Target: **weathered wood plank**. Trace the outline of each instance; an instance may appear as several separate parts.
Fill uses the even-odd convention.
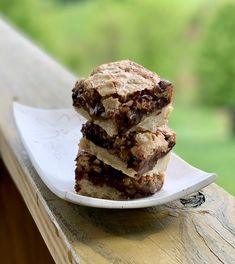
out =
[[[215,184],[210,185],[202,191],[206,201],[202,205],[195,207],[192,201],[184,205],[179,201],[162,206],[152,208],[135,210],[106,210],[83,207],[68,203],[54,196],[42,182],[32,166],[18,136],[12,115],[11,105],[13,100],[17,100],[21,103],[48,108],[71,106],[70,93],[75,77],[3,22],[0,22],[0,153],[37,225],[56,263],[179,263],[235,263],[235,247],[234,243],[235,227],[235,199]]]

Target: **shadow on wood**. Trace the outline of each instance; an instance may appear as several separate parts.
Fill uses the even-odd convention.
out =
[[[54,263],[54,262],[27,208],[23,200],[6,169],[1,159],[0,160],[0,216],[0,255],[1,263],[8,264],[14,263],[19,264],[29,264],[33,263],[35,264],[39,263],[50,264]]]

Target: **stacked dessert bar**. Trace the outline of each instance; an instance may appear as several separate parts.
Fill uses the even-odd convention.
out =
[[[75,180],[76,179],[75,189],[79,194],[106,199],[127,199],[144,197],[153,194],[161,189],[164,181],[164,176],[170,156],[170,152],[175,144],[176,140],[175,132],[167,126],[168,118],[172,108],[172,96],[173,88],[170,82],[163,80],[156,74],[129,60],[124,60],[101,65],[97,67],[88,78],[77,81],[73,90],[73,107],[88,120],[83,126],[81,131],[83,136],[80,142],[80,148],[76,160]]]

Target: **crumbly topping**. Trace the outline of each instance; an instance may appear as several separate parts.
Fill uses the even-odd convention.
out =
[[[159,133],[155,134],[148,132],[144,132],[146,133],[137,133],[135,138],[136,142],[136,146],[132,147],[131,151],[133,155],[143,160],[148,158],[150,156],[159,151],[160,152],[166,152],[168,148],[168,143],[165,138],[163,134]]]
[[[118,110],[118,109],[120,105],[120,103],[118,99],[116,98],[109,97],[109,98],[103,100],[102,102],[106,112],[107,113],[117,110]]]
[[[131,61],[125,60],[102,65],[96,68],[88,78],[77,81],[72,91],[73,106],[77,109],[82,109],[87,112],[90,117],[93,121],[98,119],[107,120],[111,119],[119,135],[122,134],[142,121],[156,111],[170,104],[172,100],[173,87],[171,83],[165,80],[160,80],[158,75]]]
[[[101,65],[96,68],[92,73],[85,81],[84,83],[87,89],[95,88],[101,96],[107,96],[113,94],[117,94],[124,97],[137,91],[141,91],[147,89],[151,89],[155,86],[160,82],[160,77],[156,74],[145,68],[129,60],[124,60]]]

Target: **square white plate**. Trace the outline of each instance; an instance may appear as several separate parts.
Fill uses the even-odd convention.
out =
[[[74,160],[78,150],[78,144],[81,137],[81,125],[87,121],[72,109],[48,110],[39,109],[26,106],[14,102],[13,109],[16,123],[24,145],[35,168],[43,181],[53,193],[65,200],[82,205],[93,207],[108,208],[137,208],[148,207],[163,204],[177,199],[201,189],[214,181],[217,176],[213,173],[208,173],[191,166],[175,154],[172,154],[166,174],[166,178],[162,190],[149,197],[138,199],[123,201],[117,201],[93,198],[76,194],[74,190],[74,174],[75,164]]]

